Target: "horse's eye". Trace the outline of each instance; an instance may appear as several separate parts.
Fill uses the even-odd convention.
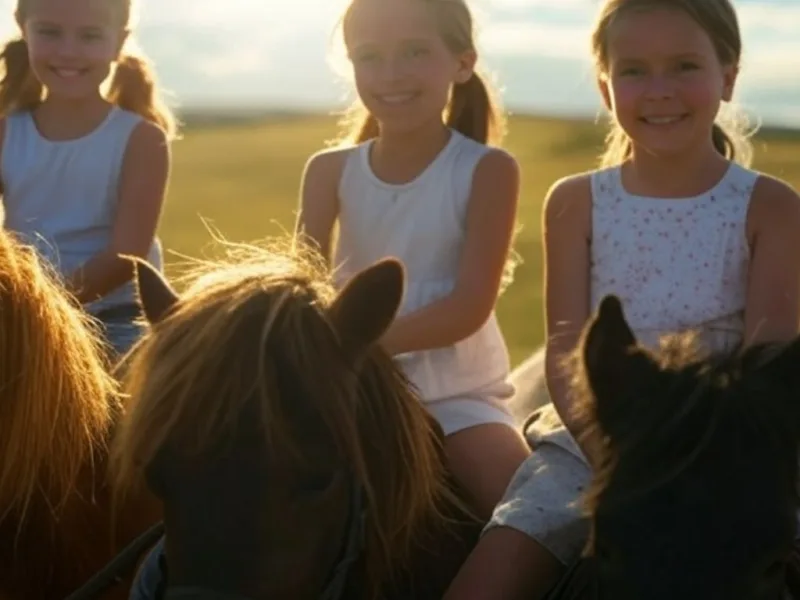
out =
[[[336,477],[336,472],[332,471],[327,472],[311,473],[300,478],[297,482],[296,491],[301,494],[320,494],[328,490],[334,482]]]

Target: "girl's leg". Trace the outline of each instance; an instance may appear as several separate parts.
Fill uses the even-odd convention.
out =
[[[445,442],[445,448],[452,474],[473,498],[475,507],[479,517],[488,520],[504,494],[513,476],[519,467],[531,453],[530,448],[520,432],[507,424],[494,422],[475,425],[458,431],[447,436]]]
[[[102,326],[102,330],[108,346],[108,356],[112,365],[116,365],[128,352],[145,332],[145,327],[137,321],[136,315],[128,315],[121,311],[120,315],[114,314],[114,309],[105,312],[96,316]]]
[[[483,536],[467,559],[444,596],[444,600],[542,600],[555,586],[566,569],[546,548],[524,533],[509,527],[494,527]]]

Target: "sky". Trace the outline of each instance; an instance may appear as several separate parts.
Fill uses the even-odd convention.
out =
[[[352,94],[339,55],[335,27],[344,0],[138,0],[136,32],[139,44],[156,66],[159,79],[177,106],[240,106],[282,109],[333,109],[346,103]],[[595,117],[600,110],[589,60],[588,39],[598,0],[471,0],[479,30],[478,45],[483,69],[499,86],[505,106],[515,112],[534,112]],[[800,0],[736,0],[746,49],[736,102],[766,123],[800,126]],[[0,35],[14,34],[13,0],[0,1]]]

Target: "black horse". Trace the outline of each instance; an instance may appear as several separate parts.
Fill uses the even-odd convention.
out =
[[[756,345],[723,355],[702,355],[690,335],[669,336],[656,353],[639,346],[616,297],[606,297],[586,329],[575,358],[576,387],[589,420],[604,434],[605,454],[586,498],[593,531],[584,556],[550,597],[554,600],[602,599],[607,600],[780,600],[789,591],[794,598],[800,597],[794,589],[793,549],[797,528],[798,445],[800,441],[800,338],[789,343]]]

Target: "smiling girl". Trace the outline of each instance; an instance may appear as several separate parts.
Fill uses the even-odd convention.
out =
[[[341,281],[384,256],[400,257],[407,271],[407,287],[401,312],[383,340],[384,347],[395,356],[446,434],[446,449],[455,477],[473,494],[479,513],[488,518],[515,471],[529,452],[503,402],[514,392],[509,380],[509,355],[494,310],[506,269],[515,221],[519,190],[519,168],[513,156],[488,144],[498,138],[499,115],[483,79],[475,71],[476,58],[471,13],[463,0],[352,0],[343,18],[343,35],[364,115],[348,137],[355,145],[321,152],[311,158],[305,170],[297,229],[329,258],[333,226],[338,221],[340,230],[334,259]]]
[[[716,121],[722,104],[732,100],[743,48],[736,14],[729,0],[604,0],[592,39],[599,89],[613,122],[601,169],[557,181],[546,198],[543,219],[547,340],[546,377],[553,404],[541,412],[528,433],[537,449],[517,473],[483,537],[446,596],[447,600],[543,599],[564,566],[579,557],[589,531],[581,512],[580,493],[590,480],[596,449],[603,441],[576,419],[560,365],[575,347],[587,319],[605,295],[618,295],[638,339],[653,346],[663,333],[694,329],[711,351],[731,350],[740,344],[791,339],[797,334],[800,314],[800,196],[785,183],[747,168],[750,155],[746,140]]]
[[[18,0],[14,15],[22,36],[7,43],[0,56],[7,73],[0,84],[0,138],[2,142],[0,169],[6,227],[37,247],[60,273],[67,288],[102,325],[115,354],[125,353],[140,333],[131,264],[120,255],[137,255],[161,265],[161,248],[155,236],[167,184],[170,160],[168,143],[175,133],[175,122],[169,110],[159,101],[152,73],[143,59],[123,51],[129,39],[130,0]],[[111,75],[108,93],[101,87]]]

